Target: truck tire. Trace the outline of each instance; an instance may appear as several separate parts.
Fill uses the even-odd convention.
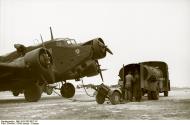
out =
[[[168,95],[168,91],[164,91],[164,96],[167,97]]]
[[[114,91],[111,95],[110,98],[109,98],[112,105],[120,104],[121,99],[121,95],[118,91]]]
[[[105,96],[104,96],[100,93],[98,92],[96,96],[96,102],[99,104],[103,104],[105,101]]]

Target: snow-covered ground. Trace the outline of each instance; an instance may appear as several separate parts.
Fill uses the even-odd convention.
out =
[[[185,119],[190,119],[190,89],[186,88],[180,89],[174,89],[169,92],[169,97],[164,97],[163,94],[160,94],[160,99],[157,101],[151,101],[147,100],[147,97],[143,97],[143,100],[140,102],[130,102],[125,104],[113,105],[107,102],[102,105],[98,105],[94,99],[96,98],[88,97],[83,89],[76,89],[76,95],[71,99],[65,99],[59,96],[54,93],[50,96],[44,94],[39,102],[34,102],[30,103],[25,101],[22,93],[19,97],[13,97],[11,92],[0,92],[0,120],[11,119],[16,119],[28,120],[33,119],[38,120],[51,119],[49,120],[58,119],[127,119]],[[90,89],[86,90],[92,95],[93,91]]]

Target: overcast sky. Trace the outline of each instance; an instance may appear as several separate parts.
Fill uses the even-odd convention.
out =
[[[97,37],[102,37],[105,42],[114,54],[113,56],[109,55],[100,61],[102,69],[103,68],[109,69],[103,73],[106,84],[117,84],[118,78],[118,72],[122,65],[123,64],[135,63],[144,61],[155,60],[160,60],[168,63],[171,83],[171,86],[180,86],[178,87],[190,86],[190,55],[190,0],[157,0],[153,1],[149,0],[78,0],[71,0],[0,0],[0,55],[10,52],[14,50],[13,44],[20,43],[27,46],[39,43],[36,39],[40,39],[39,34],[41,33],[46,41],[50,39],[49,26],[53,28],[54,37],[68,37],[76,39],[79,42],[84,42]],[[101,83],[100,76],[89,78],[83,78],[86,83],[92,82],[93,83]]]

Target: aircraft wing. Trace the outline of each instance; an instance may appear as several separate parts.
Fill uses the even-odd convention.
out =
[[[13,81],[20,81],[24,80],[28,81],[35,80],[40,80],[44,82],[44,81],[52,83],[54,80],[54,75],[52,71],[52,58],[49,52],[43,48],[38,48],[34,50],[27,53],[23,56],[19,57],[16,59],[10,62],[4,63],[0,63],[0,83],[3,82],[3,83]]]
[[[8,64],[4,63],[0,63],[0,81],[10,80],[13,79],[18,78],[22,76],[22,77],[26,74],[24,73],[25,71],[24,67],[20,67],[16,65],[7,63]]]

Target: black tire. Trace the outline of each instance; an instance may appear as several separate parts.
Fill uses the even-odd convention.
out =
[[[42,92],[42,87],[37,84],[31,84],[31,85],[25,88],[24,92],[25,100],[29,102],[36,102],[41,98]]]
[[[100,93],[98,92],[96,96],[96,102],[99,104],[103,104],[105,101],[105,96],[104,96]]]
[[[17,97],[18,95],[19,97],[19,92],[14,91],[12,92],[13,96]]]
[[[60,92],[62,96],[62,97],[67,98],[72,98],[75,94],[75,87],[70,83],[66,83],[62,85]]]
[[[164,96],[167,97],[168,95],[168,91],[164,91]]]
[[[121,95],[118,91],[114,91],[110,97],[111,98],[109,98],[112,105],[120,104],[121,100]]]

